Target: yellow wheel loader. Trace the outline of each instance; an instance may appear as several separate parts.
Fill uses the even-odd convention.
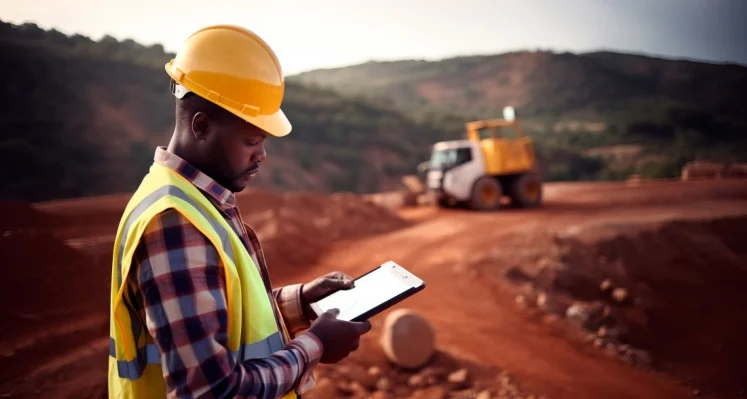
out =
[[[503,197],[508,197],[512,206],[521,207],[534,207],[540,205],[542,198],[542,183],[538,169],[532,140],[524,134],[519,122],[514,116],[513,107],[505,107],[504,118],[473,121],[465,124],[467,139],[439,142],[433,145],[430,159],[426,164],[426,185],[440,207],[449,207],[463,205],[476,210],[491,210],[500,208]],[[514,134],[507,134],[509,130]]]

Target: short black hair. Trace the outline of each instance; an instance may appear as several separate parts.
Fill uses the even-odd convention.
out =
[[[218,121],[229,121],[236,117],[233,114],[216,104],[194,93],[191,92],[186,94],[181,98],[175,98],[176,112],[176,116],[177,120],[188,125],[189,125],[194,114],[201,112],[207,115],[210,119]]]

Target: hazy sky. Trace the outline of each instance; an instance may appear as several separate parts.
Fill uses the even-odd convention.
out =
[[[241,24],[261,35],[276,51],[287,75],[315,68],[346,65],[370,60],[413,59],[438,59],[459,55],[496,53],[521,49],[547,49],[579,52],[601,49],[608,49],[680,58],[747,63],[747,0],[456,0],[211,0],[128,0],[124,1],[78,0],[0,0],[0,19],[14,23],[33,22],[44,28],[54,28],[68,34],[78,33],[98,39],[107,33],[119,39],[131,38],[144,44],[161,43],[168,51],[176,51],[186,36],[202,26],[215,23]]]

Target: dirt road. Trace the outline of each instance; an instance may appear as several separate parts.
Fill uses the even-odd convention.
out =
[[[428,287],[425,291],[397,307],[413,308],[425,314],[433,323],[437,331],[439,344],[467,354],[485,363],[510,370],[534,392],[554,398],[681,398],[690,396],[692,390],[682,386],[669,376],[635,369],[619,361],[603,355],[589,345],[584,346],[569,339],[564,327],[532,320],[514,305],[514,291],[472,273],[464,265],[490,251],[498,250],[518,236],[544,231],[562,231],[602,224],[660,223],[673,218],[695,219],[747,214],[747,184],[697,184],[662,183],[643,187],[630,187],[620,184],[598,185],[557,185],[548,189],[546,206],[536,210],[509,210],[487,214],[457,211],[414,210],[404,215],[421,222],[415,226],[389,234],[337,245],[304,275],[293,280],[303,281],[319,273],[320,268],[337,269],[356,275],[381,262],[392,259],[409,268],[425,280]]]
[[[687,362],[671,361],[663,373],[634,367],[607,355],[579,339],[576,331],[556,317],[538,316],[516,307],[515,298],[518,289],[502,277],[509,266],[529,264],[548,254],[554,240],[591,231],[608,232],[639,225],[658,226],[675,219],[701,220],[747,215],[747,185],[742,181],[706,182],[660,182],[631,187],[621,183],[548,184],[545,205],[539,209],[476,213],[457,210],[444,211],[426,208],[403,210],[400,215],[410,224],[392,223],[393,232],[377,226],[367,237],[334,241],[329,248],[303,259],[293,259],[293,267],[286,266],[282,255],[288,242],[278,240],[270,264],[274,284],[304,281],[331,270],[342,270],[355,276],[383,261],[393,259],[425,279],[428,289],[398,306],[416,309],[426,315],[437,329],[437,346],[513,373],[532,392],[554,398],[685,398],[715,370],[709,357],[696,362],[709,369],[674,367]],[[52,304],[56,298],[65,298],[55,313],[39,300],[15,307],[12,294],[2,296],[2,313],[18,324],[1,338],[0,393],[20,397],[105,397],[107,309],[109,231],[113,231],[126,197],[112,197],[98,204],[95,199],[37,206],[56,223],[54,236],[87,257],[71,267],[85,267],[74,275],[77,282],[69,287],[59,281],[51,281],[43,274],[24,271],[2,285],[3,290],[23,296],[23,290]],[[741,367],[736,362],[723,377],[710,387],[715,397],[739,397]],[[355,219],[359,230],[381,223],[382,215],[371,211],[369,220]],[[373,336],[377,336],[383,317],[375,317]],[[34,287],[44,280],[49,288],[37,294]],[[735,313],[742,309],[742,298],[730,304]],[[73,223],[79,214],[86,214],[85,223]],[[10,243],[4,249],[18,251],[19,245]],[[747,325],[735,327],[737,332],[747,333]],[[38,264],[51,263],[38,253]],[[27,249],[18,259],[34,253]],[[252,212],[244,208],[251,224]],[[745,259],[736,255],[737,264]]]

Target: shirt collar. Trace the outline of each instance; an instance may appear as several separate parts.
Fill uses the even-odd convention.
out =
[[[236,201],[235,194],[218,183],[215,180],[199,170],[180,157],[172,153],[167,151],[166,147],[158,146],[154,158],[155,162],[172,170],[179,174],[189,181],[215,201],[223,208],[232,208],[236,206]]]

